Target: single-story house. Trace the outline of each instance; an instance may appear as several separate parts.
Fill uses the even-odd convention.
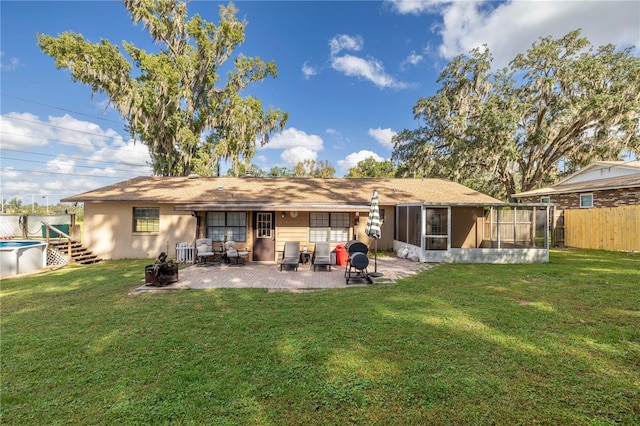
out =
[[[573,208],[583,208],[616,207],[626,205],[640,205],[640,161],[598,161],[590,164],[579,171],[563,179],[551,186],[515,194],[514,198],[527,202],[540,202],[554,204],[558,210]]]
[[[83,244],[104,259],[154,257],[163,251],[173,257],[177,244],[205,237],[213,240],[216,249],[227,240],[235,240],[237,248],[249,250],[249,260],[256,262],[278,262],[286,241],[297,241],[312,252],[316,241],[330,241],[332,246],[357,239],[372,247],[365,231],[373,190],[378,191],[381,221],[381,237],[377,242],[377,250],[396,250],[423,262],[548,262],[548,205],[539,203],[527,204],[509,204],[450,181],[439,179],[269,178],[245,177],[205,177],[191,176],[187,177],[139,177],[63,199],[63,202],[84,202],[84,221]]]
[[[598,161],[591,164],[563,179],[551,186],[515,194],[514,198],[526,203],[537,202],[549,203],[552,207],[551,211],[552,223],[552,243],[556,246],[572,245],[577,247],[594,248],[602,248],[601,243],[593,245],[597,239],[592,238],[585,239],[585,232],[574,232],[582,226],[577,222],[572,224],[567,222],[569,214],[565,215],[566,210],[619,208],[623,210],[627,206],[640,206],[640,161]],[[599,234],[602,238],[610,233],[626,232],[622,230],[610,229],[602,223],[598,226],[593,226],[589,234]],[[570,235],[566,235],[569,229],[575,231]]]

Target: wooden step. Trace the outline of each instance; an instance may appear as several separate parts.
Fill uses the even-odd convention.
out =
[[[72,241],[71,244],[71,263],[92,264],[101,261],[101,259],[83,246],[80,242]],[[68,256],[69,246],[69,241],[59,240],[61,241],[50,241],[50,245],[58,251],[62,256]]]

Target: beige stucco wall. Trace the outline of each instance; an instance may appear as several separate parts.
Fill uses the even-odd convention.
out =
[[[176,211],[173,205],[146,203],[91,203],[87,202],[84,207],[85,217],[83,232],[83,245],[103,259],[144,258],[154,259],[160,252],[165,251],[171,258],[175,258],[175,244],[182,242],[193,242],[196,237],[196,218],[189,212]],[[276,253],[282,252],[286,241],[299,241],[301,248],[307,246],[309,251],[314,251],[314,243],[309,243],[309,213],[300,211],[297,217],[292,218],[290,212],[275,212]],[[132,232],[133,222],[133,207],[160,207],[160,231],[156,233],[136,233]],[[391,250],[393,246],[393,235],[395,216],[394,207],[385,206],[385,218],[381,227],[382,236],[378,243],[378,250]],[[356,238],[373,248],[375,244],[365,234],[368,212],[360,212],[358,222],[355,228]],[[247,242],[240,243],[252,250],[253,232],[252,212],[247,212]],[[351,213],[351,226],[349,232],[349,239],[353,238],[356,213]],[[201,224],[200,235],[206,235],[205,214],[201,212]],[[330,248],[334,249],[337,243],[333,242]]]
[[[155,259],[163,250],[171,258],[175,257],[175,245],[180,242],[190,242],[194,240],[196,228],[196,219],[192,217],[190,212],[176,212],[173,205],[166,205],[143,203],[106,203],[85,203],[84,208],[85,219],[83,234],[83,245],[103,259],[142,258]],[[160,231],[156,233],[136,233],[132,232],[133,220],[133,207],[160,207]]]
[[[379,208],[384,211],[384,219],[381,225],[381,237],[377,243],[377,250],[393,250],[394,233],[395,223],[395,211],[394,207],[382,206]],[[368,212],[364,213],[360,213],[360,215],[357,232],[357,240],[367,244],[371,251],[376,244],[365,234],[368,217]],[[383,214],[381,211],[381,218]]]

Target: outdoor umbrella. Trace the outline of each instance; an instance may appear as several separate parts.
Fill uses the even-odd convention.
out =
[[[380,218],[379,205],[378,194],[375,188],[372,195],[370,209],[365,232],[368,237],[375,240],[374,265],[374,273],[368,275],[377,276],[382,276],[382,274],[377,272],[377,241],[381,236]]]

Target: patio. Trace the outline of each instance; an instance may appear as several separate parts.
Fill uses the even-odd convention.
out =
[[[201,265],[180,265],[178,282],[162,287],[158,287],[143,285],[135,289],[133,293],[165,291],[188,289],[239,288],[263,288],[272,291],[304,291],[352,287],[369,285],[366,280],[352,277],[347,285],[345,279],[345,266],[332,265],[331,271],[323,267],[317,267],[315,272],[311,264],[300,264],[297,271],[291,270],[280,271],[278,264],[271,264],[249,263],[243,266],[239,266],[216,263]],[[433,264],[422,263],[394,257],[385,257],[377,259],[377,270],[383,276],[373,277],[374,284],[393,284],[399,279],[430,268]],[[368,270],[370,275],[374,270],[374,262],[371,258]]]

